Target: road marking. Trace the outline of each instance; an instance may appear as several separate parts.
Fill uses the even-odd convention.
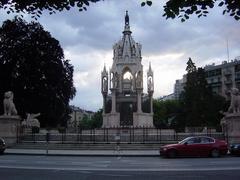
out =
[[[101,173],[103,174],[97,174],[100,176],[104,176],[117,177],[129,177],[133,175],[129,175],[117,174],[107,174]]]
[[[15,160],[0,160],[1,164],[3,161],[3,163],[7,163],[12,162],[10,163],[14,162],[14,163],[18,161]]]
[[[93,163],[91,162],[84,162],[80,161],[82,162],[69,162],[73,165],[87,165],[88,163],[88,165]]]
[[[58,162],[50,161],[52,162],[46,161],[35,161],[35,163],[40,164],[58,164]]]
[[[142,171],[153,172],[157,172],[176,171],[214,171],[233,170],[240,170],[240,167],[227,167],[211,168],[213,167],[207,168],[195,168],[197,169],[191,168],[167,168],[163,169],[157,168],[148,168],[150,169],[144,168],[145,169],[139,168],[130,168],[126,169],[122,168],[88,168],[90,167],[84,168],[72,168],[66,167],[68,168],[54,167],[41,167],[23,166],[14,166],[0,165],[0,168],[13,169],[18,169],[37,170],[52,170],[71,171],[112,171],[131,172],[138,172]]]

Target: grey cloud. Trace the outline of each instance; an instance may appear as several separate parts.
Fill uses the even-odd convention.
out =
[[[107,0],[94,4],[85,12],[79,12],[75,10],[60,13],[50,16],[45,13],[39,20],[46,30],[50,32],[52,36],[58,39],[65,51],[66,56],[70,59],[72,64],[74,65],[75,73],[79,73],[90,72],[90,79],[87,86],[77,87],[77,94],[75,98],[71,103],[73,103],[87,109],[96,110],[101,107],[102,99],[99,86],[101,67],[106,59],[105,54],[112,51],[112,45],[121,38],[124,25],[124,18],[125,10],[129,11],[131,29],[134,39],[142,44],[143,63],[147,65],[152,56],[161,57],[168,54],[184,54],[176,59],[153,59],[152,63],[158,71],[164,72],[164,70],[171,69],[178,73],[176,77],[180,78],[182,73],[184,73],[188,57],[192,57],[197,66],[203,66],[209,63],[213,62],[226,60],[226,37],[229,41],[229,45],[230,59],[240,55],[239,51],[240,45],[240,37],[239,35],[240,23],[227,16],[222,16],[220,10],[216,8],[212,10],[207,18],[198,18],[194,16],[184,23],[181,23],[179,19],[170,20],[166,20],[162,17],[163,11],[162,6],[163,2],[155,2],[152,7],[140,7],[140,3],[135,0]],[[158,82],[155,92],[159,95],[166,89],[172,89],[173,85],[164,88],[162,84],[167,84],[166,80],[157,72],[155,72],[155,77]],[[13,16],[6,15],[3,11],[0,11],[0,23],[7,18],[12,18]],[[172,78],[170,82],[175,82]]]

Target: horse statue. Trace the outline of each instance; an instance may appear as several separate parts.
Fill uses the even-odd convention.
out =
[[[12,116],[17,115],[17,111],[14,103],[13,102],[13,96],[14,96],[12,91],[8,91],[4,93],[4,98],[3,102],[4,108],[4,115],[8,116]]]

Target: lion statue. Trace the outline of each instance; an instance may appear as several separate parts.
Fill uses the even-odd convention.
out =
[[[240,99],[239,90],[236,88],[232,88],[231,92],[230,90],[231,96],[231,100],[230,107],[229,107],[227,112],[230,113],[239,113],[240,111]]]
[[[12,91],[8,91],[4,93],[4,98],[3,102],[4,108],[4,115],[8,116],[17,115],[17,111],[15,106],[13,102],[13,96],[14,96]]]

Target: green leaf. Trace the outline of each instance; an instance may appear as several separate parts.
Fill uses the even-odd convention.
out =
[[[86,0],[84,0],[84,4],[88,6],[89,6],[89,2]]]
[[[143,2],[141,4],[142,7],[146,5],[145,4],[147,3]]]
[[[70,2],[69,2],[72,7],[74,7],[75,3],[75,2],[71,0]]]
[[[191,10],[192,8],[192,11],[197,11],[197,6],[192,6]]]
[[[208,6],[211,8],[215,7],[214,6],[214,3],[212,3]]]
[[[148,6],[151,6],[152,5],[152,1],[148,1],[146,2]]]
[[[197,14],[201,13],[201,10],[197,10],[199,11],[196,11],[196,15]]]
[[[219,3],[218,6],[221,6],[219,7],[223,6],[224,2],[223,1]]]
[[[235,20],[240,20],[240,17],[238,16],[234,16]]]

